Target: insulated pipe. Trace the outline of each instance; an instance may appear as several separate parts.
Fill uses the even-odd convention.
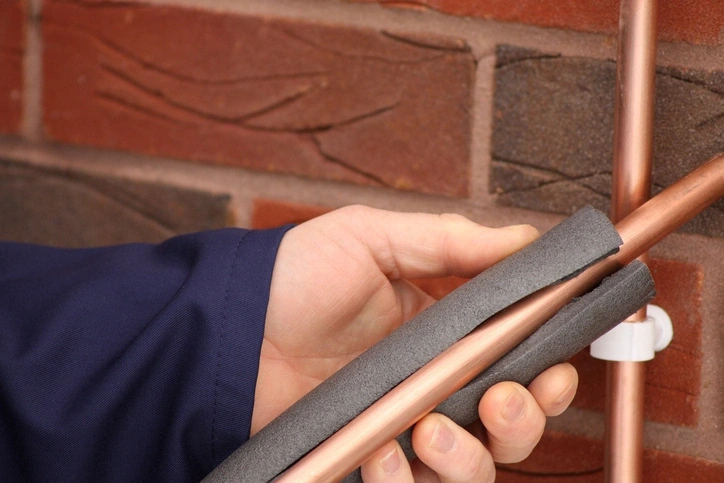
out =
[[[614,119],[613,184],[612,190],[611,219],[615,224],[649,199],[651,184],[655,78],[656,68],[656,0],[621,0],[617,62]],[[607,362],[606,419],[604,481],[614,483],[641,482],[643,453],[645,363],[632,361]],[[631,323],[644,322],[647,316],[645,307],[625,321]],[[648,254],[642,254],[641,261],[647,262]]]
[[[297,483],[308,482],[322,483],[339,481],[353,471],[383,445],[396,437],[532,333],[573,298],[587,292],[603,278],[633,260],[670,233],[724,195],[724,155],[719,155],[671,186],[615,225],[623,241],[619,252],[588,268],[575,278],[535,293],[499,313],[435,358],[380,399],[278,477],[275,482]]]

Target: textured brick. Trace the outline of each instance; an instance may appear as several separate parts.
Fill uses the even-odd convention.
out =
[[[299,224],[331,211],[331,208],[266,199],[255,199],[253,203],[251,221],[251,228],[258,229],[265,229],[274,228],[288,224]]]
[[[615,67],[614,62],[584,58],[569,58],[502,45],[498,50],[498,61],[495,77],[494,124],[491,179],[491,191],[498,194],[500,204],[552,212],[570,214],[587,203],[608,212],[611,188],[611,168],[613,133],[613,106]],[[724,138],[724,72],[663,68],[657,73],[653,183],[655,193],[677,180],[721,150]],[[681,230],[712,236],[724,236],[724,201],[719,201]]]
[[[380,3],[384,5],[419,8],[423,7],[457,15],[567,29],[613,34],[617,32],[618,22],[619,0],[444,0],[352,0],[361,2]],[[724,9],[719,0],[661,0],[658,4],[658,18],[659,36],[662,40],[681,40],[693,43],[714,44],[721,42],[720,30],[724,20]]]
[[[476,64],[468,46],[457,38],[403,37],[387,32],[238,15],[179,7],[98,1],[92,2],[48,0],[44,13],[44,124],[47,135],[54,140],[328,179],[459,196],[468,193],[471,93]]]
[[[23,58],[25,46],[25,25],[24,18],[25,2],[21,0],[5,0],[0,3],[0,132],[15,133],[20,131],[22,119],[23,63]]]
[[[69,172],[57,169],[40,168],[0,160],[0,233],[1,239],[68,247],[97,246],[139,241],[158,242],[176,234],[217,228],[229,225],[233,219],[228,208],[229,196],[189,190],[158,183],[148,183]]]
[[[554,483],[595,483],[603,481],[603,441],[557,432],[547,431],[539,444],[533,451],[530,457],[518,464],[499,466],[496,481],[502,483],[523,483],[544,481]],[[692,481],[724,481],[724,464],[693,457],[648,449],[644,449],[643,479],[644,483],[678,483]]]
[[[651,302],[664,308],[671,317],[674,328],[674,338],[668,348],[658,353],[653,361],[646,364],[646,399],[645,418],[654,421],[685,426],[696,426],[698,416],[697,405],[700,392],[702,357],[701,343],[702,331],[701,297],[703,274],[701,267],[687,263],[669,260],[653,259],[650,266],[656,285],[657,297]],[[580,373],[579,389],[573,404],[588,409],[603,410],[605,401],[605,362],[593,359],[585,349],[571,360]]]
[[[543,437],[530,456],[522,462],[510,465],[499,465],[497,473],[496,482],[503,483],[523,483],[539,481],[545,476],[545,481],[560,483],[597,483],[602,481],[603,469],[603,443],[598,440],[551,431],[546,431]]]
[[[698,458],[652,450],[645,450],[643,466],[644,481],[654,483],[677,483],[691,481],[709,482],[724,481],[724,464]]]

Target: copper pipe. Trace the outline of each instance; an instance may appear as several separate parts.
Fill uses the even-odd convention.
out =
[[[621,0],[614,114],[614,146],[611,218],[615,224],[649,199],[651,184],[656,53],[656,0]],[[644,423],[643,416],[645,377],[645,362],[607,362],[606,421],[604,474],[605,482],[639,482],[642,478],[643,440]],[[632,324],[646,320],[646,307],[625,321]],[[649,257],[643,253],[640,260],[647,262]]]
[[[622,219],[649,199],[651,183],[651,158],[653,138],[653,119],[656,48],[656,11],[655,0],[622,0],[620,7],[619,38],[618,46],[614,116],[614,139],[612,204],[611,213],[614,223]]]
[[[589,268],[576,277],[563,283],[543,289],[515,304],[488,320],[477,329],[442,353],[364,411],[357,417],[293,465],[275,481],[291,483],[310,482],[335,482],[345,477],[383,445],[396,437],[532,333],[573,298],[591,289],[603,278],[633,260],[679,226],[724,195],[724,155],[719,155],[664,191],[616,225],[618,231],[624,242],[619,252]]]
[[[644,401],[645,363],[640,362],[624,361],[626,362],[608,362],[606,377],[607,390],[606,401],[606,426],[604,461],[604,480],[611,482],[628,482],[641,481],[643,474],[643,441]]]

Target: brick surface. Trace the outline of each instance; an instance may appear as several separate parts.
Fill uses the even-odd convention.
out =
[[[207,193],[170,186],[162,183],[143,183],[135,181],[73,173],[61,170],[40,168],[0,160],[0,231],[0,239],[68,247],[87,247],[132,242],[159,242],[173,235],[227,226],[232,222],[228,195]]]
[[[664,308],[671,317],[674,328],[674,338],[668,348],[658,353],[653,361],[646,364],[646,401],[645,416],[648,420],[685,426],[696,426],[698,416],[697,405],[700,392],[702,357],[701,343],[702,333],[701,295],[703,279],[702,269],[697,265],[669,260],[653,259],[650,264],[658,296],[651,302]],[[577,367],[580,376],[579,389],[573,404],[574,406],[603,411],[605,402],[605,362],[591,358],[586,349],[574,357],[571,362]]]
[[[495,78],[494,123],[490,188],[501,204],[551,212],[570,214],[587,203],[607,213],[610,199],[615,67],[614,62],[583,58],[569,58],[507,46],[499,46]],[[724,72],[663,68],[657,73],[653,183],[655,193],[677,180],[721,150],[724,139]],[[681,230],[712,236],[724,236],[724,201],[720,201],[686,225]]]
[[[544,481],[554,483],[595,483],[603,481],[603,441],[548,430],[529,458],[520,463],[499,466],[496,481],[502,483],[523,483]],[[649,449],[645,449],[643,465],[643,481],[647,483],[677,483],[693,481],[711,482],[724,480],[724,464],[692,457]]]
[[[297,203],[293,203],[276,200],[259,198],[253,201],[251,220],[251,228],[258,229],[266,229],[279,227],[288,224],[299,224],[331,211],[331,208]]]
[[[559,432],[546,431],[541,440],[529,457],[522,462],[510,465],[499,465],[497,473],[496,482],[505,483],[522,483],[538,481],[545,476],[545,481],[560,483],[597,483],[603,480],[603,445],[601,441]]]
[[[575,30],[616,34],[618,25],[619,0],[613,0],[495,0],[351,0],[360,2],[375,3],[391,6],[419,8],[423,7],[456,15],[467,16]],[[718,44],[721,40],[720,32],[724,19],[724,8],[719,0],[661,0],[658,4],[658,16],[659,37],[664,40],[681,40],[693,43],[706,44]]]
[[[467,45],[458,39],[426,37],[404,38],[388,32],[243,16],[179,7],[97,1],[92,2],[48,0],[44,13],[44,125],[47,135],[54,140],[328,179],[465,197],[469,188],[470,108],[475,62]]]
[[[24,18],[25,2],[21,0],[5,0],[0,3],[0,132],[15,133],[20,132],[22,120],[23,63],[23,58],[25,46],[25,28]]]
[[[702,482],[709,482],[724,481],[724,464],[698,458],[652,450],[645,450],[643,466],[644,481],[654,483],[676,483],[697,481]]]

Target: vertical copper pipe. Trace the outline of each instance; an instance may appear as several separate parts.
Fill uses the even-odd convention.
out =
[[[642,480],[644,398],[645,362],[607,362],[607,386],[606,413],[607,427],[604,468],[605,482],[637,482]]]
[[[612,203],[611,213],[614,223],[619,221],[647,201],[650,197],[653,133],[654,87],[656,62],[656,13],[655,0],[621,0],[614,116],[614,145]]]
[[[649,199],[651,185],[656,49],[656,0],[621,0],[614,119],[614,140],[613,183],[611,217],[617,223]],[[639,482],[642,478],[645,362],[607,362],[606,424],[604,476],[606,482]],[[645,308],[626,321],[632,323],[646,320]],[[645,263],[648,258],[644,253],[641,258]]]

